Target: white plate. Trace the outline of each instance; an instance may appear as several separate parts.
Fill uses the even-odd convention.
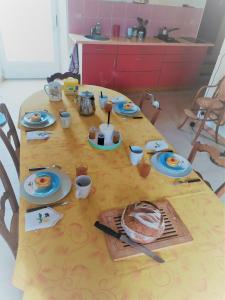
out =
[[[70,191],[72,186],[72,182],[69,176],[53,168],[52,168],[47,169],[47,170],[58,175],[60,179],[61,185],[58,191],[55,193],[45,198],[41,198],[29,195],[25,190],[24,187],[24,182],[21,183],[20,188],[21,195],[26,198],[27,201],[31,203],[43,205],[48,204],[54,203],[63,199]],[[28,178],[30,176],[29,174]]]
[[[161,151],[167,149],[168,149],[169,146],[168,145],[165,141],[161,140],[157,140],[153,141],[150,141],[146,143],[145,148],[148,151],[156,151],[154,152]]]
[[[186,168],[182,170],[174,170],[165,166],[160,163],[159,158],[159,156],[163,153],[157,153],[152,156],[151,161],[152,166],[159,172],[169,177],[176,178],[180,178],[188,176],[192,171],[192,167],[190,163],[184,158],[176,154],[174,154],[181,162],[182,160],[183,166],[184,164]]]

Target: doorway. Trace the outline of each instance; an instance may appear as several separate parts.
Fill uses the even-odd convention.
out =
[[[4,79],[37,78],[45,78],[51,74],[57,72],[60,64],[59,60],[59,35],[57,9],[57,1],[53,0],[19,0],[21,1],[9,0],[6,1],[0,0],[0,53],[3,75]]]

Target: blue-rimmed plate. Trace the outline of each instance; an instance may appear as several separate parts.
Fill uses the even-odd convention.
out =
[[[35,173],[28,177],[26,179],[24,182],[24,188],[26,192],[30,195],[34,197],[42,198],[47,197],[55,193],[59,190],[61,184],[60,179],[58,175],[52,172],[46,171],[42,171]],[[42,176],[47,176],[51,177],[51,185],[50,187],[43,190],[41,190],[37,189],[37,187],[35,183],[35,179],[38,177],[44,177]]]
[[[133,108],[129,110],[124,109],[123,107],[125,103],[128,103],[126,102],[120,102],[116,103],[113,107],[114,111],[119,114],[129,116],[129,115],[133,115],[138,113],[140,112],[140,108],[136,105],[134,104]]]
[[[173,153],[165,152],[167,153],[158,153],[154,155],[153,156],[151,160],[152,165],[155,169],[161,173],[170,177],[177,178],[179,178],[187,176],[191,173],[192,169],[192,167],[190,163],[184,158],[183,157]],[[179,164],[176,167],[170,166],[166,163],[166,161],[168,157],[173,157],[178,160],[179,160]]]
[[[59,177],[60,181],[60,185],[59,190],[52,194],[47,197],[39,197],[33,196],[26,192],[25,188],[24,187],[24,182],[21,183],[20,188],[20,192],[21,194],[28,202],[39,205],[47,205],[61,200],[68,195],[70,191],[72,186],[72,182],[69,176],[55,168],[49,168],[48,171],[55,174]],[[30,176],[26,177],[29,178]],[[34,175],[36,174],[35,172]]]
[[[4,114],[0,112],[0,127],[5,125],[6,123],[6,119]]]
[[[43,122],[41,123],[36,123],[38,122],[33,123],[29,123],[26,121],[28,113],[27,113],[22,117],[21,121],[21,125],[22,125],[27,128],[35,129],[39,129],[43,128],[48,127],[54,124],[56,121],[55,117],[50,113],[46,111],[38,111],[39,113],[43,113]],[[33,113],[35,112],[30,112]],[[46,121],[45,119],[46,117]]]
[[[48,113],[44,111],[33,111],[35,112],[30,112],[25,114],[23,120],[28,124],[38,125],[48,122]],[[36,114],[40,114],[41,118],[39,121],[32,121],[32,116]]]

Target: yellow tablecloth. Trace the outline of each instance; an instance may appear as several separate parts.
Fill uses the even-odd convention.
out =
[[[126,119],[112,113],[112,120],[114,126],[122,132],[123,142],[120,148],[114,151],[104,152],[93,149],[87,142],[88,129],[106,121],[107,115],[98,106],[98,99],[100,88],[92,86],[82,86],[83,90],[89,89],[95,93],[97,109],[95,115],[91,117],[80,117],[71,99],[64,97],[63,102],[55,103],[49,102],[46,95],[42,92],[38,92],[25,101],[21,109],[22,113],[36,109],[46,109],[57,116],[60,108],[66,108],[72,115],[72,125],[70,129],[62,129],[59,121],[47,130],[53,131],[50,140],[27,142],[23,129],[21,136],[21,182],[28,174],[28,168],[55,164],[61,165],[64,172],[70,175],[71,179],[75,180],[75,167],[85,162],[88,166],[88,171],[93,181],[93,188],[88,200],[76,200],[74,194],[74,187],[66,199],[73,201],[70,205],[56,208],[56,210],[63,213],[64,217],[55,227],[34,232],[24,232],[24,213],[27,208],[33,206],[24,199],[20,201],[19,246],[13,282],[16,286],[24,291],[24,300],[126,300],[220,300],[225,299],[225,291],[224,287],[225,277],[225,224],[224,207],[220,201],[204,183],[198,183],[187,185],[173,186],[173,179],[162,175],[152,169],[149,177],[144,179],[139,176],[137,168],[130,165],[128,154],[130,144],[144,145],[146,141],[163,138],[146,118],[140,119]],[[93,226],[101,211],[116,207],[123,207],[130,203],[143,199],[155,200],[165,196],[167,197],[193,236],[193,242],[157,251],[167,262],[163,264],[159,264],[145,256],[114,262],[110,258],[103,234]],[[119,93],[102,88],[104,94],[114,97]]]

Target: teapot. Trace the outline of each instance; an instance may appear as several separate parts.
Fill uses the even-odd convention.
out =
[[[80,92],[78,98],[77,102],[78,106],[78,110],[80,114],[80,115],[89,116],[95,113],[96,108],[95,107],[95,99],[93,93],[92,93],[88,91],[83,91],[85,92]]]

